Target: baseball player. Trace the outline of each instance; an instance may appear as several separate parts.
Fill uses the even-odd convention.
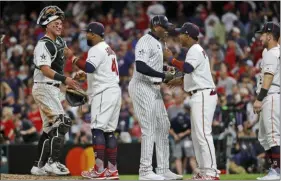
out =
[[[268,22],[264,24],[264,28],[256,33],[261,33],[260,39],[264,47],[268,51],[264,51],[261,63],[260,64],[260,72],[259,77],[257,81],[257,98],[254,104],[254,112],[259,114],[259,122],[260,127],[258,137],[259,141],[263,147],[266,151],[267,162],[270,166],[269,171],[267,175],[257,179],[260,180],[272,180],[276,179],[280,180],[280,68],[280,49],[278,44],[278,40],[280,36],[280,26],[277,24],[272,22]]]
[[[119,75],[116,54],[104,40],[104,26],[100,23],[94,22],[89,24],[86,30],[87,34],[87,44],[91,47],[88,52],[88,56],[86,61],[76,58],[73,61],[80,69],[87,73],[87,77],[89,102],[91,106],[91,121],[92,139],[95,158],[95,163],[94,167],[88,171],[84,171],[80,174],[84,177],[94,179],[119,179],[116,162],[117,152],[117,141],[114,132],[116,130],[121,106],[121,90],[119,86]],[[104,156],[105,152],[108,159],[108,167],[104,169]]]
[[[69,130],[71,126],[71,121],[65,114],[59,98],[60,92],[60,84],[63,83],[71,87],[76,88],[78,87],[78,83],[69,77],[65,77],[63,74],[63,70],[65,58],[64,52],[66,45],[62,38],[60,37],[62,30],[62,21],[64,17],[64,12],[56,6],[48,6],[43,9],[38,17],[37,24],[41,25],[46,30],[46,34],[38,42],[34,50],[34,63],[36,68],[34,72],[34,83],[32,93],[34,99],[39,107],[43,123],[43,133],[40,138],[38,145],[38,154],[35,163],[30,172],[35,175],[47,175],[47,172],[53,173],[59,175],[65,175],[69,174],[69,170],[64,165],[59,162],[59,159],[64,140],[65,135]]]
[[[170,73],[163,73],[163,51],[161,42],[159,40],[165,37],[167,33],[167,30],[171,24],[168,21],[167,17],[160,15],[152,18],[150,25],[151,31],[140,38],[136,45],[135,54],[136,59],[135,64],[135,70],[132,78],[129,84],[129,94],[132,99],[134,110],[140,124],[142,133],[140,166],[139,173],[139,180],[162,180],[166,179],[171,180],[178,179],[182,179],[182,176],[172,173],[169,169],[169,143],[168,139],[170,124],[167,113],[165,108],[160,90],[160,85],[162,81],[166,82],[172,79],[173,75]],[[156,175],[152,170],[152,159],[154,143],[156,144],[156,152],[157,162]]]
[[[199,28],[195,25],[191,23],[186,23],[180,28],[176,28],[175,30],[179,35],[180,42],[183,47],[189,48],[189,49],[186,55],[185,62],[173,58],[172,53],[168,48],[164,52],[164,58],[173,66],[185,73],[183,80],[180,77],[169,82],[168,85],[173,86],[182,84],[184,80],[184,90],[191,95],[190,101],[191,113],[191,129],[192,141],[194,146],[195,154],[198,165],[200,171],[192,178],[196,180],[219,180],[219,170],[217,170],[215,151],[212,134],[212,125],[213,117],[217,101],[217,95],[215,89],[215,85],[213,81],[210,69],[209,60],[203,48],[198,44]]]

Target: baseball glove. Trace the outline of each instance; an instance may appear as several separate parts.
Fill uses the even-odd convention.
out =
[[[88,97],[85,91],[81,89],[78,90],[78,89],[67,88],[66,91],[65,97],[70,106],[75,107],[80,106],[84,104],[88,101]]]
[[[166,65],[165,64],[163,68],[165,75],[165,77],[163,81],[165,83],[167,83],[176,77],[176,69],[173,67]]]

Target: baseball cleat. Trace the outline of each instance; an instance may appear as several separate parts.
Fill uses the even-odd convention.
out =
[[[280,174],[277,173],[275,169],[271,168],[270,167],[268,174],[263,177],[258,177],[257,180],[280,180]]]
[[[118,170],[112,171],[109,169],[107,169],[105,175],[106,175],[106,179],[111,180],[119,180],[119,175]]]
[[[165,180],[183,180],[183,176],[182,175],[178,175],[174,173],[169,170],[169,171],[163,174],[158,174],[161,176],[165,178]]]
[[[31,174],[33,175],[42,176],[50,175],[45,171],[44,167],[40,168],[35,166],[33,166],[31,170]]]
[[[151,173],[150,173],[144,176],[139,176],[139,180],[164,180],[166,179],[162,176],[158,175],[153,172]]]
[[[98,172],[93,168],[88,171],[82,171],[81,176],[85,178],[100,180],[105,180],[107,178],[106,175],[107,169],[103,169],[105,170],[100,173]]]
[[[70,173],[68,169],[69,168],[65,168],[67,167],[59,162],[53,162],[52,159],[49,159],[47,163],[45,164],[44,168],[47,172],[52,173],[58,175],[68,175]]]

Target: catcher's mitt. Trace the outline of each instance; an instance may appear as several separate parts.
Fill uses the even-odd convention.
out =
[[[76,89],[67,88],[66,91],[65,97],[70,106],[75,107],[80,106],[84,104],[88,101],[88,97],[85,91],[81,89],[78,90]]]

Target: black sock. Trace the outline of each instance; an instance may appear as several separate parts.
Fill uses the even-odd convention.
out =
[[[266,162],[265,166],[266,164],[266,169],[267,169],[271,168],[272,162],[272,154],[271,149],[267,150],[266,151],[266,155],[265,156]]]
[[[38,166],[39,164],[39,168],[40,167],[44,166],[47,161],[48,160],[41,160],[41,163],[38,164],[41,154],[44,141],[49,138],[47,133],[43,132],[43,133],[40,137],[37,148],[37,154],[36,159],[34,163],[34,166]]]
[[[275,146],[271,148],[272,156],[271,155],[272,161],[272,167],[275,168],[280,168],[280,146]]]

